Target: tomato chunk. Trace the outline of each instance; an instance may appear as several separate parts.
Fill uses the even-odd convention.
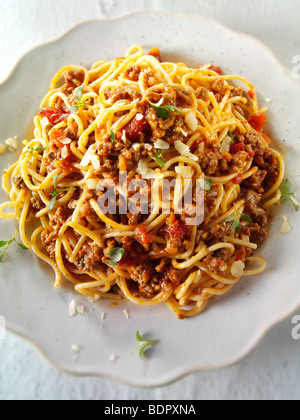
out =
[[[147,123],[144,116],[140,119],[136,117],[131,120],[124,128],[125,133],[127,138],[131,141],[138,141],[140,138],[140,136],[147,126]]]
[[[69,114],[69,112],[63,109],[59,109],[48,107],[44,107],[46,108],[42,108],[39,114],[39,116],[43,118],[47,118],[51,124],[55,125],[66,120]]]
[[[148,55],[149,55],[153,56],[157,58],[158,56],[159,58],[161,54],[159,48],[155,47],[156,48],[152,48],[149,52]]]
[[[238,174],[235,178],[232,179],[232,182],[237,185],[241,184],[241,183],[243,180],[243,176],[242,174]]]
[[[257,131],[262,131],[267,121],[268,117],[262,112],[255,114],[250,116],[250,117],[248,120],[249,124]]]
[[[176,215],[171,215],[167,221],[166,228],[165,226],[164,233],[166,239],[176,238],[181,239],[189,239],[190,235],[190,228],[181,220],[177,220],[175,216]]]
[[[152,234],[151,232],[147,232],[147,226],[145,225],[141,225],[135,229],[135,234],[138,240],[142,245],[146,247],[150,245],[152,242]]]
[[[224,72],[223,71],[219,66],[213,66],[213,64],[210,68],[210,70],[214,71],[215,72],[220,75]]]
[[[235,154],[239,152],[244,150],[245,146],[243,143],[235,143],[237,144],[232,144],[230,148],[230,153]]]

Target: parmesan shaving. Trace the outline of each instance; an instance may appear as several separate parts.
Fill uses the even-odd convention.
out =
[[[193,112],[191,111],[186,115],[185,120],[186,125],[194,132],[196,130],[198,126],[198,122],[197,118]]]
[[[91,161],[93,166],[96,171],[100,171],[100,161],[99,156],[98,156],[94,154],[91,157]]]
[[[86,185],[89,190],[95,190],[97,189],[98,179],[92,178],[89,179],[85,181]]]
[[[170,148],[170,144],[167,142],[163,140],[160,139],[158,140],[154,143],[154,147],[157,149],[168,150]]]
[[[74,300],[70,303],[69,308],[69,313],[70,317],[75,317],[77,314],[77,310],[75,301]]]
[[[137,121],[141,121],[144,117],[143,114],[139,113],[137,114],[136,115],[136,119]]]
[[[61,152],[61,155],[63,159],[66,159],[67,158],[69,153],[68,154],[68,150],[67,146],[64,146]]]
[[[144,179],[153,179],[158,177],[159,176],[154,170],[149,168],[148,165],[147,159],[141,159],[138,164],[137,171],[138,174]]]
[[[180,141],[176,141],[175,144],[175,148],[180,154],[189,158],[195,161],[199,160],[198,159],[195,155],[190,152],[190,148],[182,142]]]
[[[180,175],[184,178],[187,179],[191,179],[193,177],[194,173],[194,169],[192,167],[182,166],[181,167],[177,166],[176,168],[175,166],[175,172]]]
[[[244,273],[245,265],[242,261],[237,261],[235,262],[234,262],[231,269],[231,273],[234,277],[239,279],[240,278],[242,277]]]
[[[11,153],[12,152],[16,151],[18,147],[18,143],[16,139],[12,138],[10,138],[6,140],[5,143],[8,147],[8,149]]]
[[[226,136],[223,141],[221,146],[219,150],[220,153],[228,153],[230,150],[230,148],[232,140],[229,136]]]
[[[288,221],[288,220],[287,216],[283,215],[282,217],[283,219],[282,226],[280,231],[283,235],[284,234],[288,233],[292,231],[292,229]]]

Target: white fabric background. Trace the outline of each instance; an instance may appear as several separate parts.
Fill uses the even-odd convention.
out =
[[[106,379],[71,377],[57,371],[46,363],[32,346],[20,338],[7,334],[6,339],[0,339],[0,400],[38,399],[65,400],[160,400],[180,400],[257,399],[262,400],[291,399],[298,400],[300,396],[300,342],[292,339],[291,335],[292,325],[292,316],[271,330],[250,356],[234,366],[217,371],[196,373],[166,387],[154,389],[138,389],[125,386]],[[104,17],[115,17],[131,11],[143,9],[152,9],[175,13],[197,13],[216,20],[235,30],[253,35],[265,43],[288,69],[292,70],[292,57],[300,54],[300,0],[0,0],[0,84],[6,78],[21,56],[37,45],[53,40],[75,25],[86,20]]]

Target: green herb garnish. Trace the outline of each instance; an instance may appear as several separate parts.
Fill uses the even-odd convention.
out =
[[[53,178],[53,184],[55,189],[49,194],[53,197],[52,198],[49,203],[48,208],[50,212],[54,209],[55,206],[57,201],[57,197],[63,192],[67,191],[68,192],[73,190],[74,192],[75,188],[76,187],[66,188],[57,188],[58,173]]]
[[[240,233],[242,227],[241,224],[241,220],[246,221],[250,223],[252,223],[252,219],[248,215],[244,214],[242,214],[235,208],[236,214],[237,215],[228,217],[225,221],[227,223],[233,222],[231,228],[232,232],[234,230],[236,230],[237,233]]]
[[[77,112],[79,108],[83,108],[85,105],[82,101],[82,100],[84,85],[81,85],[77,90],[76,95],[77,99],[74,105],[70,108],[70,112],[72,113],[76,113]]]
[[[27,153],[30,154],[32,154],[36,152],[39,153],[37,152],[42,152],[46,150],[47,150],[47,148],[42,146],[39,146],[33,149],[32,147],[28,146],[27,145],[28,151]]]
[[[17,233],[18,233],[16,229],[15,234],[10,240],[4,241],[0,241],[0,264],[1,262],[2,264],[5,253],[13,242],[15,242],[20,248],[24,250],[28,250],[28,248],[23,244],[16,241]]]
[[[139,355],[141,359],[143,358],[145,351],[146,350],[154,345],[159,341],[157,340],[147,340],[142,337],[139,332],[139,331],[136,332],[136,336],[137,342],[138,340],[140,344],[139,345],[132,353],[134,353],[137,351],[139,351]]]
[[[114,143],[116,139],[115,133],[111,130],[110,137],[111,142]]]
[[[160,167],[164,168],[165,164],[165,160],[163,159],[162,154],[163,153],[161,149],[159,149],[157,153],[153,158],[155,161]]]
[[[171,117],[170,112],[182,113],[182,111],[177,107],[173,105],[163,105],[164,101],[164,97],[162,97],[160,101],[156,104],[155,104],[148,100],[149,104],[154,107],[156,112],[158,116],[164,119],[170,119]]]
[[[201,180],[201,187],[206,191],[210,191],[212,187],[213,181],[210,179],[204,179],[206,180]]]
[[[109,264],[113,266],[118,266],[119,263],[122,259],[125,253],[125,250],[121,248],[118,247],[113,249],[109,252],[107,254],[110,258],[111,259],[107,261],[108,263]]]
[[[231,130],[228,131],[228,136],[233,140],[231,141],[235,141],[237,137],[237,135],[233,135],[233,134]]]
[[[281,199],[285,199],[290,201],[293,205],[296,211],[300,210],[299,209],[299,204],[295,198],[295,193],[294,193],[290,191],[291,187],[291,183],[290,183],[289,179],[286,179],[284,184],[283,187],[282,192]]]

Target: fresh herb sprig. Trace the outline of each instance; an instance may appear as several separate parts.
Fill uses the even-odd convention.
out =
[[[14,236],[10,239],[6,241],[0,241],[0,263],[2,263],[6,252],[9,248],[13,242],[17,244],[20,248],[24,250],[28,250],[28,249],[24,244],[17,242],[16,238],[18,233],[16,229]]]
[[[236,215],[228,217],[225,221],[226,223],[230,223],[233,222],[231,226],[231,230],[234,231],[234,230],[238,233],[240,233],[242,227],[241,222],[241,220],[251,223],[253,222],[249,215],[243,214],[242,214],[235,208]]]
[[[134,350],[133,350],[132,354],[133,354],[137,351],[139,351],[139,357],[142,359],[144,356],[145,351],[149,348],[158,343],[158,340],[147,340],[143,338],[139,332],[138,330],[136,333],[136,338],[139,343],[140,343],[138,347]]]
[[[163,152],[162,149],[159,149],[157,153],[153,158],[156,163],[162,168],[166,167],[165,166],[165,161],[163,157],[162,156]]]
[[[54,208],[56,204],[58,196],[63,192],[75,191],[75,187],[67,188],[57,188],[58,173],[53,178],[53,184],[55,189],[49,194],[53,197],[52,198],[49,203],[48,208],[49,211],[51,212]]]
[[[29,146],[27,146],[28,151],[26,152],[30,155],[31,155],[36,152],[38,153],[47,150],[47,148],[43,146],[38,146],[34,148],[33,148]]]
[[[84,85],[81,85],[77,90],[76,95],[77,99],[75,103],[70,109],[70,113],[75,113],[77,112],[79,108],[83,108],[85,105],[82,101],[82,100]]]
[[[107,256],[111,259],[107,261],[108,263],[109,264],[113,266],[118,266],[119,262],[121,262],[122,258],[124,257],[125,251],[123,248],[117,247],[107,253]]]
[[[290,179],[286,179],[282,189],[282,192],[281,199],[285,200],[289,200],[293,205],[296,211],[298,211],[300,206],[295,197],[295,193],[291,192],[291,184],[289,180]]]
[[[170,119],[171,117],[170,112],[181,113],[183,112],[177,107],[173,105],[163,105],[165,99],[163,96],[160,101],[156,104],[148,100],[148,101],[152,107],[153,106],[157,114],[160,118],[166,119]]]

